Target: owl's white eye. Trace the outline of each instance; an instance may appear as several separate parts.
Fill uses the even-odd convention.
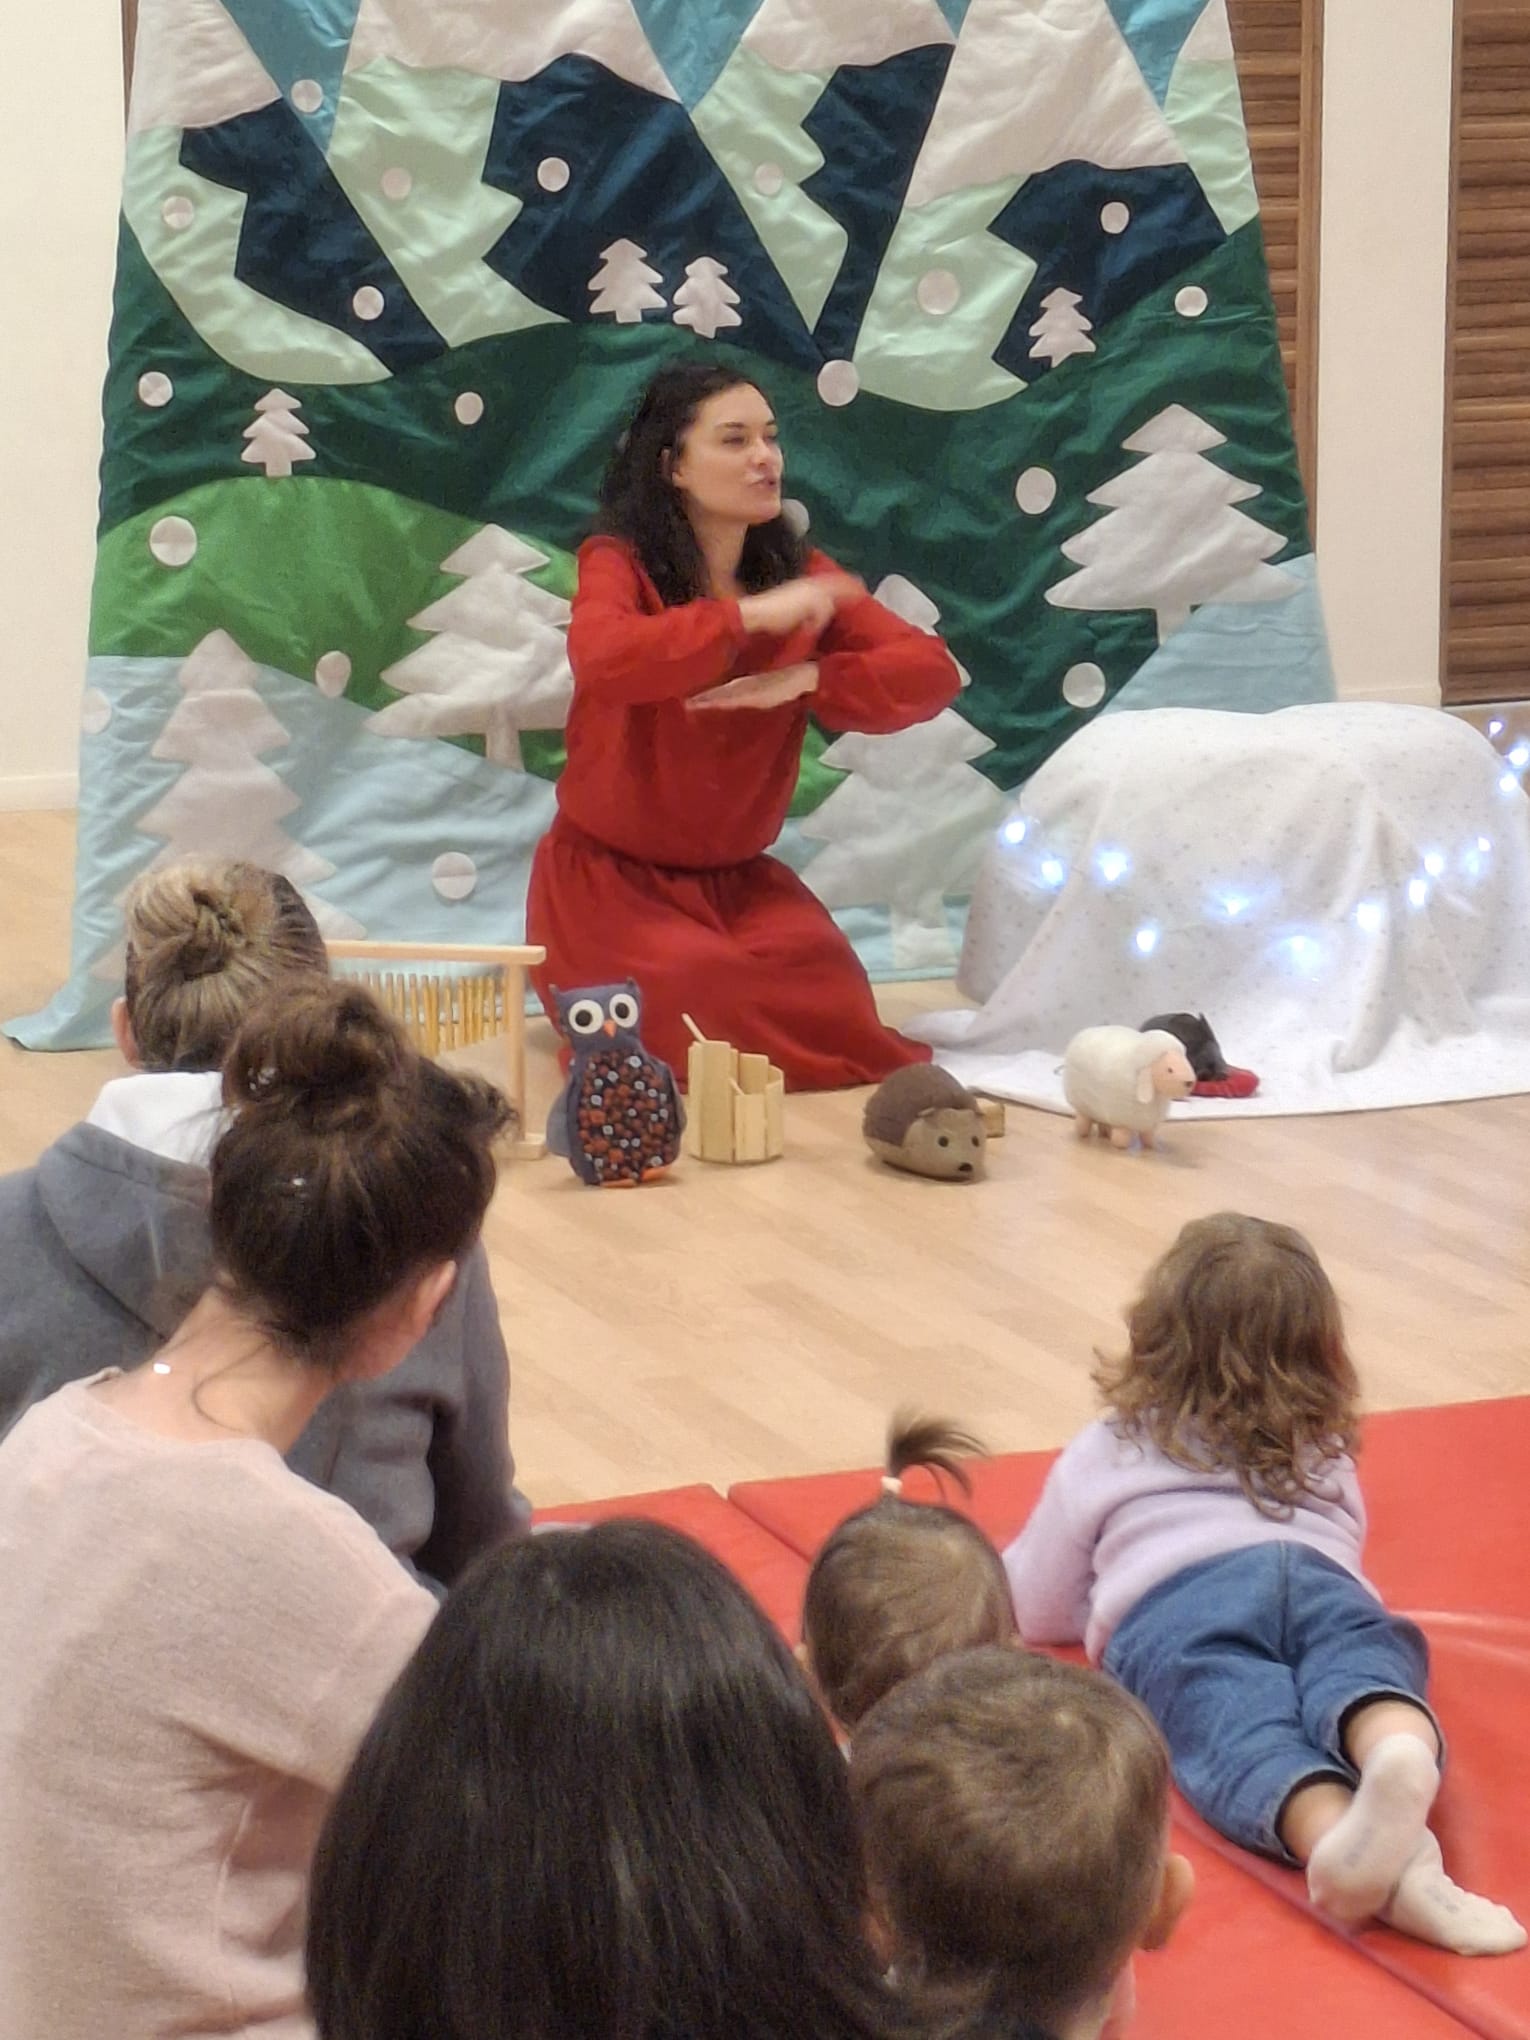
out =
[[[612,998],[609,1009],[610,1016],[619,1027],[630,1028],[636,1024],[638,1017],[638,1008],[636,1000],[629,994],[621,993]]]
[[[605,1017],[603,1007],[594,999],[579,999],[569,1008],[567,1015],[568,1024],[573,1033],[580,1035],[592,1035],[602,1030]]]

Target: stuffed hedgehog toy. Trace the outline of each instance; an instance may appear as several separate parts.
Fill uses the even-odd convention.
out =
[[[672,1165],[678,1156],[685,1117],[672,1070],[645,1049],[640,1038],[641,994],[635,981],[588,987],[566,993],[555,989],[556,1023],[570,1045],[572,1061],[565,1087],[550,1112],[547,1130],[548,1150],[565,1157],[583,1182],[597,1186],[630,1185],[650,1180]]]
[[[908,1065],[889,1076],[868,1100],[863,1117],[863,1134],[872,1152],[894,1168],[939,1180],[973,1181],[985,1174],[986,1132],[977,1099],[946,1071],[933,1064]]]

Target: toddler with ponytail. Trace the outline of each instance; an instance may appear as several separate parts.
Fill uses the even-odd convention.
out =
[[[976,1525],[950,1506],[910,1501],[903,1494],[904,1476],[917,1467],[949,1477],[964,1493],[971,1490],[963,1460],[984,1450],[974,1437],[945,1420],[900,1413],[889,1432],[881,1498],[842,1521],[822,1547],[809,1574],[803,1613],[803,1658],[826,1706],[847,1734],[891,1688],[943,1655],[979,1645],[1014,1643],[1017,1631],[1007,1580],[997,1551]]]

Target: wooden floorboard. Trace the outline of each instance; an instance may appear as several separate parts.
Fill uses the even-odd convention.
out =
[[[1172,1124],[1164,1154],[1127,1156],[1075,1142],[1066,1119],[1013,1107],[982,1185],[943,1185],[901,1176],[870,1160],[858,1136],[863,1093],[788,1099],[785,1158],[752,1170],[685,1162],[667,1182],[617,1196],[585,1189],[558,1160],[507,1166],[486,1229],[513,1369],[512,1434],[527,1489],[547,1504],[700,1479],[717,1483],[864,1463],[876,1456],[888,1411],[905,1401],[962,1417],[1001,1450],[1058,1444],[1091,1413],[1091,1348],[1118,1335],[1119,1313],[1146,1265],[1187,1218],[1230,1205],[1288,1221],[1309,1231],[1340,1288],[1370,1406],[1390,1407],[1530,1392],[1525,1273],[1530,1200],[1530,1097],[1361,1115]],[[8,1016],[42,1004],[66,970],[73,816],[0,814],[0,1011]],[[0,1170],[21,1166],[83,1110],[118,1062],[112,1052],[28,1055],[0,1041]],[[533,1108],[542,1112],[558,1087],[550,1030],[532,1028]],[[890,1019],[953,1000],[951,986],[887,987],[881,1003]]]

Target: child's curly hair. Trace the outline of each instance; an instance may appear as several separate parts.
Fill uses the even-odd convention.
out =
[[[1150,1272],[1127,1317],[1130,1349],[1118,1360],[1099,1354],[1095,1382],[1124,1430],[1145,1437],[1169,1458],[1194,1471],[1232,1471],[1251,1503],[1265,1515],[1285,1517],[1303,1496],[1319,1491],[1324,1461],[1355,1448],[1359,1383],[1347,1348],[1338,1298],[1310,1243],[1291,1227],[1226,1211],[1191,1222]]]

